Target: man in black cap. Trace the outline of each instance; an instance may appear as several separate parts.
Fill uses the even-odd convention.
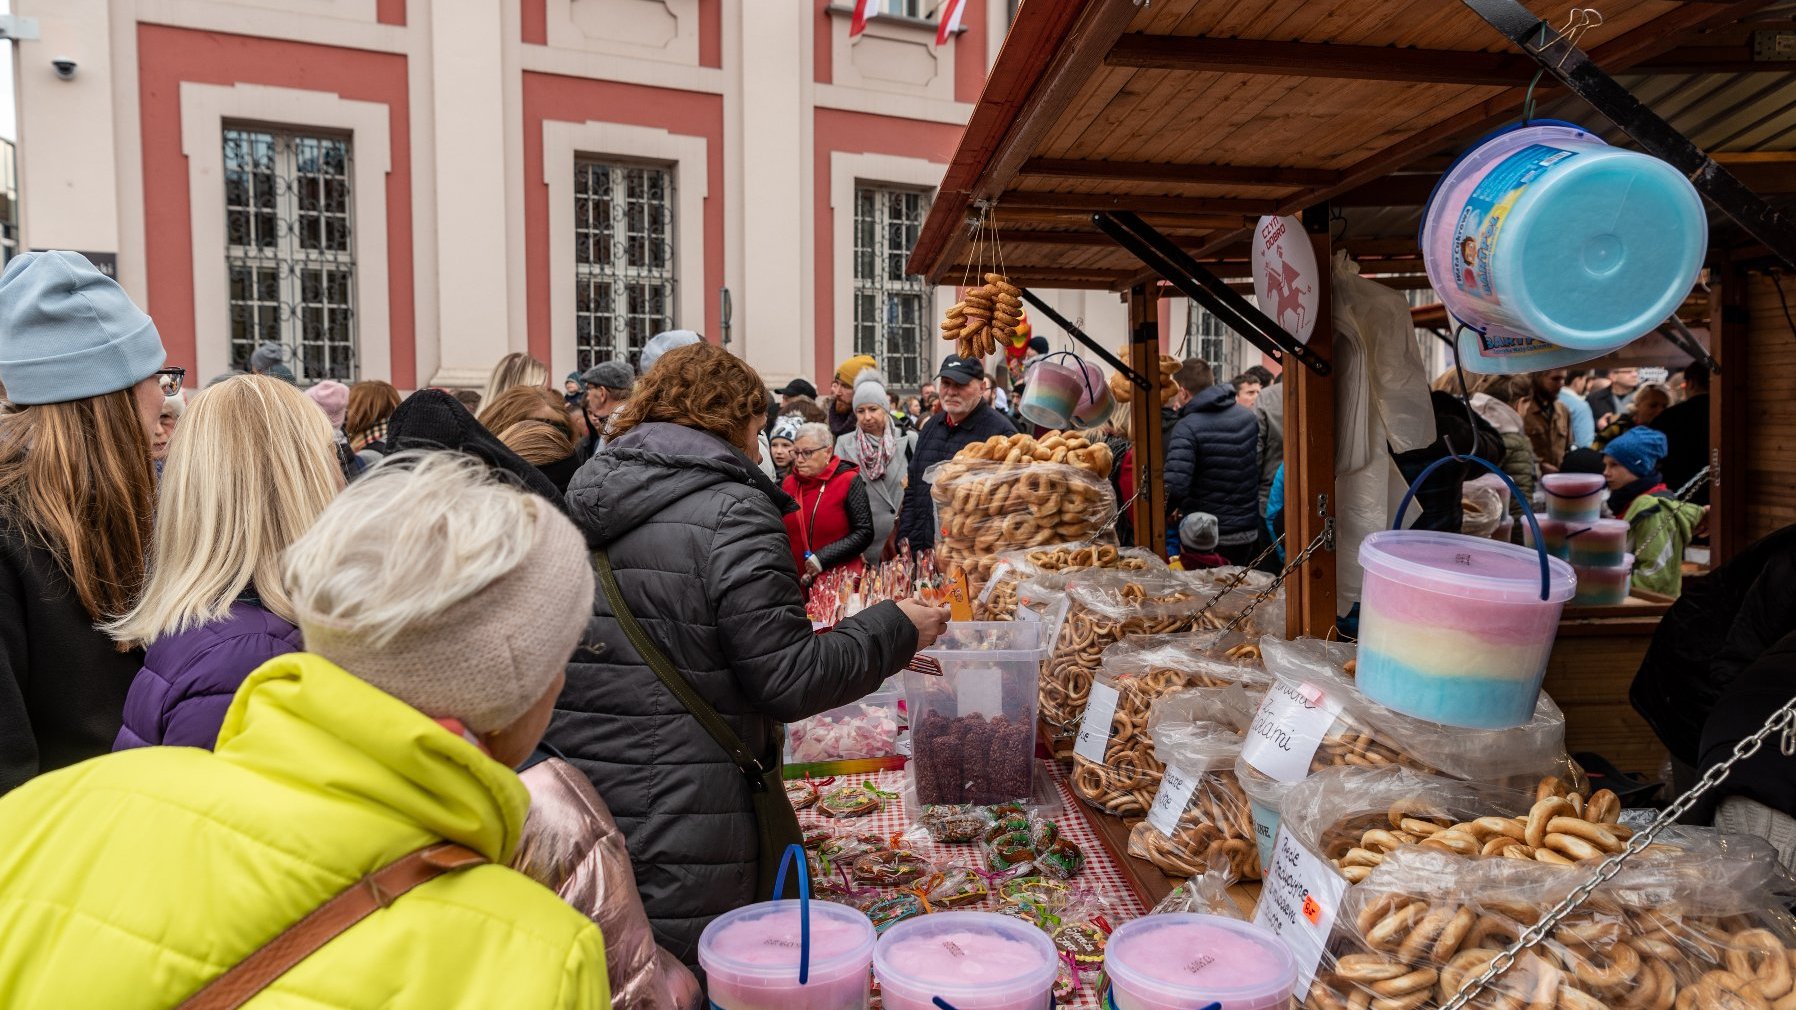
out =
[[[629,364],[621,361],[605,361],[597,364],[583,373],[582,380],[586,388],[585,409],[591,433],[581,455],[582,459],[590,457],[603,443],[610,416],[616,412],[630,396],[635,380],[635,373]]]
[[[913,553],[934,547],[934,510],[930,497],[930,487],[922,475],[930,467],[954,456],[961,448],[997,435],[1008,436],[1017,433],[1010,421],[983,401],[983,367],[979,359],[950,355],[943,362],[938,375],[938,392],[942,414],[925,425],[912,452],[900,518],[899,539],[908,541]]]
[[[816,387],[803,378],[794,378],[784,387],[773,391],[780,397],[780,414],[786,413],[795,402],[801,399],[810,400],[814,405],[819,391]]]

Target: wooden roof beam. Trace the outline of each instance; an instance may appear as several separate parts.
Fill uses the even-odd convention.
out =
[[[1532,59],[1510,53],[1345,45],[1189,36],[1165,36],[1134,33],[1123,35],[1104,60],[1109,66],[1192,72],[1284,75],[1304,77],[1509,87],[1528,82],[1537,67]]]
[[[1002,194],[997,201],[999,210],[1010,209],[1096,212],[1101,211],[1122,211],[1187,215],[1236,215],[1242,217],[1255,217],[1272,212],[1280,204],[1277,200],[1093,193],[1013,191]]]
[[[1330,185],[1339,180],[1339,172],[1323,169],[1213,164],[1183,164],[1044,158],[1032,158],[1023,163],[1021,175],[1027,177],[1077,179],[1102,179],[1120,181],[1184,184],[1217,184],[1256,187],[1280,188]]]
[[[1069,208],[1015,207],[1007,204],[994,210],[993,222],[1003,235],[1003,229],[1022,224],[1089,227],[1091,211]],[[1244,214],[1196,214],[1172,212],[1145,211],[1140,214],[1166,228],[1205,230],[1234,229],[1242,227],[1252,219]]]

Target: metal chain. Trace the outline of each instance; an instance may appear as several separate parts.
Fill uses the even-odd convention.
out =
[[[1199,621],[1230,592],[1241,584],[1251,574],[1258,569],[1259,565],[1283,544],[1285,538],[1282,532],[1267,548],[1219,587],[1209,601],[1192,618],[1193,626]]]
[[[1262,603],[1273,596],[1287,578],[1293,574],[1317,551],[1331,542],[1333,534],[1333,521],[1330,517],[1307,545],[1275,576],[1270,584],[1249,601],[1242,611],[1222,629],[1225,634],[1236,629]]]
[[[1700,490],[1711,481],[1712,466],[1705,466],[1675,493],[1675,499],[1681,502],[1688,501]]]
[[[1462,1010],[1493,980],[1513,966],[1521,952],[1539,944],[1554,927],[1592,895],[1597,888],[1615,876],[1625,862],[1651,845],[1661,831],[1688,811],[1701,796],[1726,779],[1736,764],[1756,753],[1770,734],[1781,733],[1780,750],[1786,756],[1796,755],[1796,696],[1767,720],[1756,733],[1740,742],[1727,760],[1709,769],[1693,788],[1664,809],[1650,825],[1632,837],[1624,848],[1604,861],[1586,881],[1572,891],[1500,954],[1481,972],[1466,982],[1450,1001],[1440,1006],[1438,1010]]]

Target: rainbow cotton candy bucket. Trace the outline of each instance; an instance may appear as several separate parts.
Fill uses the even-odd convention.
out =
[[[1392,530],[1370,534],[1361,545],[1360,560],[1364,573],[1357,683],[1366,696],[1399,712],[1448,725],[1492,729],[1522,726],[1532,718],[1563,606],[1575,593],[1575,577],[1570,565],[1557,558],[1547,558],[1546,599],[1542,599],[1541,555],[1532,549],[1459,534],[1428,531]]]
[[[1062,428],[1068,425],[1085,390],[1084,379],[1079,371],[1055,361],[1041,360],[1030,369],[1029,379],[1018,408],[1023,417],[1035,424],[1050,428]]]
[[[1599,518],[1605,481],[1603,474],[1575,473],[1555,473],[1544,475],[1541,479],[1550,517],[1565,523],[1589,523]]]
[[[1698,192],[1680,172],[1655,157],[1609,146],[1597,136],[1568,123],[1537,121],[1489,136],[1462,155],[1445,173],[1426,206],[1420,245],[1431,282],[1451,314],[1476,330],[1505,333],[1505,339],[1535,338],[1573,351],[1619,348],[1657,327],[1677,308],[1696,281],[1707,245],[1707,221]]]
[[[1102,423],[1110,416],[1114,408],[1115,400],[1103,371],[1099,366],[1075,357],[1076,369],[1083,374],[1080,396],[1071,419],[1081,428],[1090,428]]]

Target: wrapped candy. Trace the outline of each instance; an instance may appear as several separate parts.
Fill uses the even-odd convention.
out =
[[[894,710],[888,705],[862,703],[842,708],[787,726],[787,761],[801,763],[883,757],[896,753],[898,726]]]

